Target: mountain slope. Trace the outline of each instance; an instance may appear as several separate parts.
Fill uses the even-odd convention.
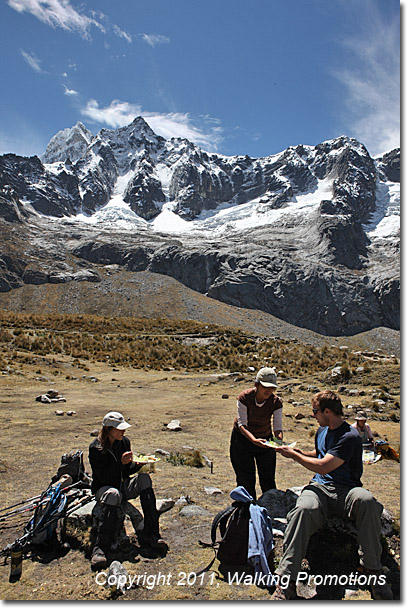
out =
[[[399,329],[399,248],[400,150],[395,150],[373,159],[362,144],[345,136],[313,146],[290,147],[281,153],[264,158],[232,157],[207,153],[185,139],[166,140],[156,135],[140,116],[128,126],[115,130],[102,129],[95,137],[81,124],[55,135],[41,160],[7,155],[0,157],[0,214],[5,220],[1,291],[24,284],[74,280],[80,277],[98,282],[100,266],[115,264],[129,271],[147,271],[170,275],[190,288],[231,305],[265,311],[292,324],[324,334],[347,335],[382,326]],[[21,239],[24,246],[14,262],[6,246],[9,223],[22,226]]]

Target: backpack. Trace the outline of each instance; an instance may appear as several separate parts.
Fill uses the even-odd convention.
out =
[[[249,516],[249,502],[234,501],[231,506],[224,509],[217,514],[213,520],[211,527],[211,543],[199,542],[200,546],[213,548],[215,553],[214,557],[208,566],[196,574],[198,575],[209,570],[217,558],[222,564],[233,565],[246,565],[248,557]],[[218,528],[222,539],[217,540]]]
[[[215,518],[211,528],[211,538],[214,543],[216,542],[216,535],[218,526],[222,537],[219,544],[216,556],[221,563],[231,565],[243,565],[247,563],[248,555],[249,519],[249,503],[239,502],[234,502],[232,506],[222,511]]]
[[[50,485],[49,487],[41,496],[37,507],[32,518],[24,529],[25,533],[24,537],[27,542],[36,545],[43,544],[50,540],[56,530],[59,519],[63,517],[67,499],[65,494],[63,494],[59,485],[54,486]]]
[[[71,477],[74,484],[81,483],[86,487],[90,487],[91,479],[85,472],[83,457],[83,453],[80,449],[75,452],[71,452],[64,454],[61,458],[61,463],[57,471],[56,475],[52,478],[51,482],[54,483],[60,479],[64,475],[68,475]]]

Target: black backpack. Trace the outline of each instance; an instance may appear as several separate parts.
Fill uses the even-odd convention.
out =
[[[250,511],[249,513],[250,502],[245,502],[235,501],[232,505],[224,509],[217,514],[213,520],[211,528],[211,543],[206,543],[199,541],[200,546],[213,548],[215,552],[215,556],[209,565],[198,573],[208,571],[217,557],[221,564],[234,565],[246,565],[248,556],[248,544]],[[222,539],[217,540],[218,528]]]
[[[52,484],[60,479],[63,475],[70,475],[74,484],[80,483],[84,487],[91,487],[91,479],[85,471],[83,457],[83,452],[80,450],[65,453],[61,458],[61,463],[56,474],[51,480]]]

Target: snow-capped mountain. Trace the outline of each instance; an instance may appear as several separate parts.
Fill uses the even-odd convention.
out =
[[[19,157],[11,154],[0,157],[0,215],[18,220],[54,218],[54,225],[67,236],[79,232],[94,236],[75,245],[69,240],[71,251],[78,259],[94,264],[118,263],[131,270],[147,269],[171,275],[194,289],[231,304],[265,310],[292,323],[325,333],[349,334],[376,326],[399,327],[399,304],[400,150],[396,149],[373,159],[362,144],[344,136],[312,146],[299,145],[265,158],[209,154],[185,139],[173,138],[168,140],[156,135],[142,118],[138,117],[128,126],[114,130],[102,129],[95,137],[80,123],[55,135],[51,140],[42,159]]]

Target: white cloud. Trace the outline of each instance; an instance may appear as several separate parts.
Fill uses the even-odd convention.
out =
[[[65,85],[63,85],[64,89],[64,95],[71,96],[77,96],[78,94],[79,93],[75,90],[67,88]]]
[[[26,12],[30,13],[43,22],[52,27],[60,27],[65,30],[78,32],[85,38],[89,36],[88,31],[92,25],[102,28],[101,24],[87,16],[78,12],[76,9],[71,6],[69,0],[8,0],[8,5],[19,13]]]
[[[113,29],[114,33],[121,38],[123,38],[129,43],[133,42],[132,41],[132,36],[120,28],[119,26],[115,25],[114,24]]]
[[[20,13],[26,12],[31,14],[44,23],[54,28],[59,27],[65,30],[78,33],[84,38],[90,38],[90,31],[93,26],[98,28],[102,33],[106,34],[108,30],[112,29],[115,34],[130,43],[132,42],[132,37],[120,27],[116,25],[111,25],[105,15],[99,11],[91,11],[91,17],[80,12],[71,5],[70,0],[7,0],[9,6]]]
[[[400,146],[400,34],[397,21],[389,23],[382,19],[374,2],[368,3],[364,29],[360,38],[344,40],[344,45],[352,54],[353,61],[351,66],[334,73],[346,89],[346,104],[350,114],[345,120],[351,134],[365,145],[373,156]]]
[[[210,151],[217,151],[222,138],[222,129],[219,125],[219,121],[208,116],[200,117],[195,122],[188,113],[171,113],[163,114],[143,111],[140,105],[123,102],[119,100],[113,100],[109,106],[101,108],[96,100],[89,100],[87,104],[81,111],[83,115],[96,122],[116,128],[130,124],[138,116],[142,116],[151,127],[155,133],[167,139],[174,137],[188,139],[204,149]]]
[[[42,73],[42,69],[40,63],[40,61],[34,54],[30,54],[24,51],[24,50],[20,50],[23,57],[28,64],[32,69],[38,73]]]
[[[170,39],[168,37],[158,34],[144,34],[146,33],[142,34],[141,35],[142,40],[151,46],[154,47],[158,44],[165,44],[170,42]]]

